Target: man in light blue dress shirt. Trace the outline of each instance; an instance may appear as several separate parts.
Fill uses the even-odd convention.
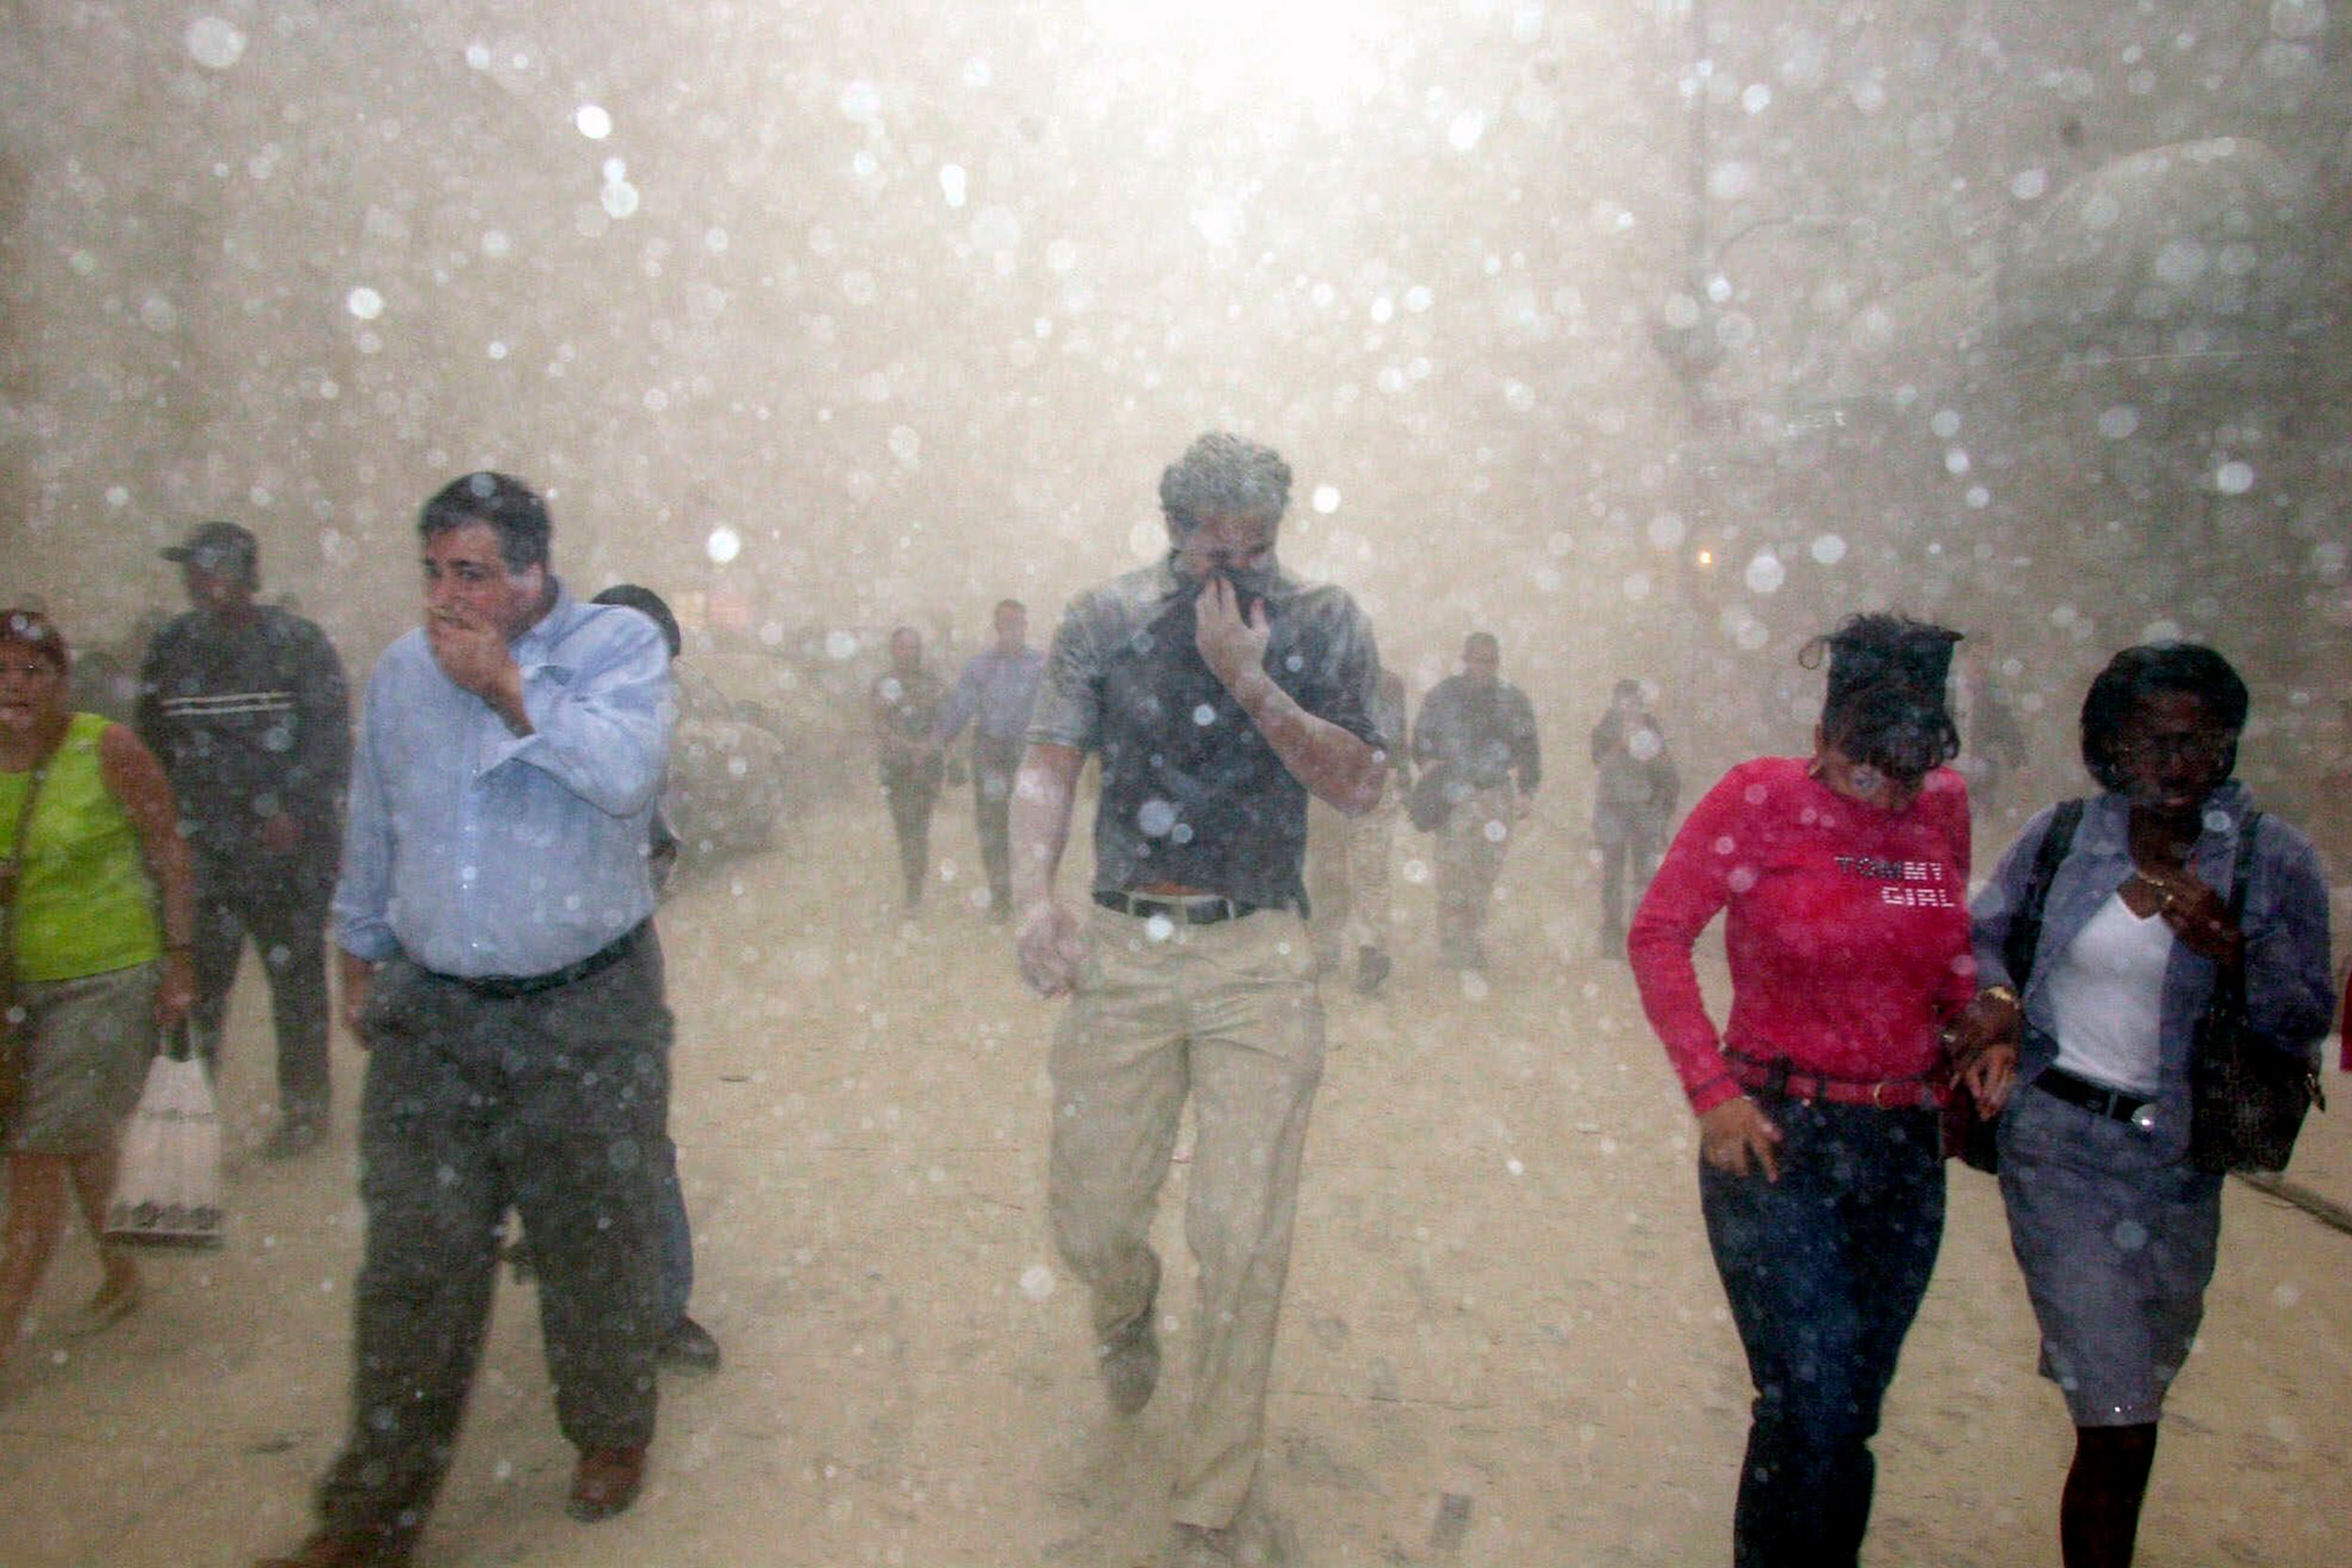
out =
[[[547,509],[531,489],[506,475],[477,473],[453,483],[423,507],[424,626],[390,646],[366,690],[342,879],[333,902],[346,1021],[371,1051],[359,1122],[367,1238],[356,1291],[353,1410],[345,1449],[319,1488],[320,1528],[280,1566],[342,1568],[407,1562],[448,1466],[488,1318],[504,1212],[517,1211],[530,1236],[559,1425],[580,1451],[567,1510],[581,1521],[615,1514],[636,1498],[654,1426],[660,1312],[655,1172],[666,1109],[670,1033],[645,858],[675,718],[667,650],[652,621],[628,610],[576,602],[550,571]]]

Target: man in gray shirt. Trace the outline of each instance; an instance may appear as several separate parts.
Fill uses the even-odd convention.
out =
[[[1074,599],[1056,635],[1013,801],[1013,875],[1021,973],[1040,994],[1073,998],[1055,1039],[1048,1213],[1059,1252],[1091,1291],[1096,1363],[1113,1410],[1132,1415],[1151,1399],[1160,1365],[1153,1315],[1161,1266],[1147,1239],[1187,1095],[1198,1130],[1185,1227],[1200,1269],[1192,1405],[1179,1442],[1172,1510],[1176,1564],[1265,1560],[1266,1513],[1248,1505],[1263,1441],[1264,1398],[1295,1210],[1299,1161],[1323,1057],[1323,1027],[1301,873],[1310,792],[1352,816],[1373,809],[1383,792],[1387,742],[1373,718],[1378,660],[1369,621],[1340,588],[1305,586],[1279,570],[1273,550],[1292,476],[1277,452],[1234,436],[1199,438],[1160,480],[1169,556]],[[1102,759],[1091,911],[1085,923],[1053,891],[1088,753]]]
[[[976,821],[990,896],[989,921],[1005,923],[1010,911],[1009,820],[1011,786],[1025,744],[1026,733],[1045,663],[1044,654],[1026,645],[1026,607],[1009,597],[994,607],[994,643],[968,661],[943,707],[933,732],[933,741],[944,749],[968,722],[974,723],[973,773]]]

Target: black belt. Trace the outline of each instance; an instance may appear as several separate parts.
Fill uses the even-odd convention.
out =
[[[1246,916],[1261,907],[1219,896],[1156,897],[1132,895],[1118,891],[1097,891],[1092,895],[1095,903],[1115,912],[1140,917],[1163,916],[1174,922],[1195,926],[1212,925]]]
[[[540,974],[515,976],[503,975],[456,976],[426,971],[437,978],[457,986],[477,996],[491,999],[511,999],[542,993],[581,981],[615,965],[627,957],[651,922],[642,922],[612,943],[570,965]]]
[[[2103,1085],[2051,1066],[2035,1078],[2032,1085],[2064,1101],[2104,1117],[2129,1122],[2153,1101],[2149,1098]]]

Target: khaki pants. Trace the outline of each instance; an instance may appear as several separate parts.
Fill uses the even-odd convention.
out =
[[[1436,837],[1435,859],[1439,961],[1455,968],[1483,966],[1481,937],[1514,824],[1516,791],[1507,784],[1478,789],[1457,802]]]
[[[1055,1098],[1049,1176],[1049,1220],[1061,1256],[1093,1292],[1092,1326],[1104,1341],[1152,1309],[1161,1270],[1147,1239],[1187,1094],[1192,1097],[1197,1137],[1185,1216],[1185,1238],[1198,1265],[1200,1291],[1193,1330],[1193,1401],[1181,1441],[1172,1514],[1179,1523],[1224,1528],[1242,1509],[1263,1447],[1265,1396],[1295,1220],[1300,1156],[1322,1066],[1324,1016],[1313,986],[1311,947],[1304,920],[1271,909],[1206,927],[1171,926],[1095,909],[1075,998],[1057,1035],[1050,1064]]]

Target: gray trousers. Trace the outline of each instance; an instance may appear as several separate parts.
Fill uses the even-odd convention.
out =
[[[193,956],[198,993],[192,1020],[196,1045],[216,1072],[224,1024],[244,943],[249,934],[262,958],[270,990],[278,1051],[278,1109],[289,1120],[325,1122],[329,1108],[329,997],[325,931],[334,879],[331,864],[323,867],[295,857],[281,857],[273,862],[229,867],[209,860],[198,862],[198,911]]]
[[[973,746],[973,775],[976,824],[985,875],[991,894],[993,911],[1010,911],[1009,813],[1013,784],[1026,746],[1021,736],[1007,740],[976,735]]]
[[[660,1333],[659,1184],[672,1022],[663,1000],[660,947],[648,923],[619,961],[572,984],[520,997],[492,998],[398,958],[378,970],[361,1026],[370,1050],[359,1127],[367,1236],[357,1287],[352,1423],[345,1449],[320,1486],[319,1512],[325,1528],[405,1543],[421,1529],[447,1470],[489,1319],[505,1211],[518,1211],[532,1244],[545,1347],[562,1431],[580,1449],[644,1445],[654,1434],[655,1355]]]

